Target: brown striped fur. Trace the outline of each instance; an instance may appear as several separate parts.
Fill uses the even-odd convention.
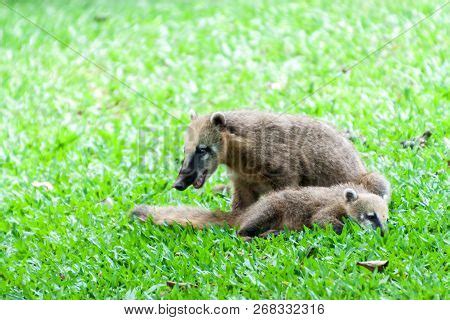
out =
[[[225,164],[230,171],[234,192],[232,202],[232,210],[242,210],[253,204],[263,195],[270,192],[302,186],[320,186],[327,187],[341,183],[352,182],[360,184],[369,191],[383,197],[389,202],[390,190],[389,182],[382,175],[367,172],[355,148],[342,134],[326,123],[304,116],[282,115],[265,112],[241,111],[219,112],[202,117],[193,116],[185,138],[185,159],[174,187],[182,191],[192,184],[199,189],[220,164]]]

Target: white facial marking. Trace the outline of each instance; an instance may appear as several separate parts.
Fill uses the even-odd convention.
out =
[[[375,216],[375,213],[374,212],[370,212],[366,214],[368,215],[367,216],[371,217]]]

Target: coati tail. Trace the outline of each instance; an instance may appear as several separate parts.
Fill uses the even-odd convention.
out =
[[[391,196],[391,190],[389,181],[382,175],[375,172],[369,172],[371,173],[366,173],[360,176],[356,183],[363,186],[368,191],[381,197],[386,200],[387,203],[389,203]]]
[[[172,224],[176,223],[182,225],[191,225],[197,228],[202,228],[209,225],[223,225],[227,224],[233,226],[235,219],[235,215],[217,211],[212,212],[206,209],[201,208],[184,206],[185,207],[162,207],[143,205],[133,208],[132,214],[144,222],[150,217],[155,224]]]

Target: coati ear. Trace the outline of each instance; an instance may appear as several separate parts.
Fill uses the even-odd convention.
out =
[[[357,200],[358,198],[358,196],[355,190],[351,188],[348,188],[344,190],[344,196],[347,202],[352,202]]]
[[[191,121],[192,120],[194,120],[198,118],[198,116],[196,112],[194,111],[196,110],[190,109],[189,113]]]
[[[210,118],[210,122],[215,126],[221,129],[225,128],[226,122],[225,115],[221,112],[215,112],[217,113],[213,113]]]

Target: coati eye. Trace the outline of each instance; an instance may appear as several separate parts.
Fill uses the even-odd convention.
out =
[[[367,219],[374,221],[377,220],[377,217],[375,212],[370,212],[372,213],[367,213],[366,215]]]
[[[202,145],[198,145],[200,146],[197,146],[196,151],[198,154],[203,155],[209,152],[210,148],[206,146]]]

